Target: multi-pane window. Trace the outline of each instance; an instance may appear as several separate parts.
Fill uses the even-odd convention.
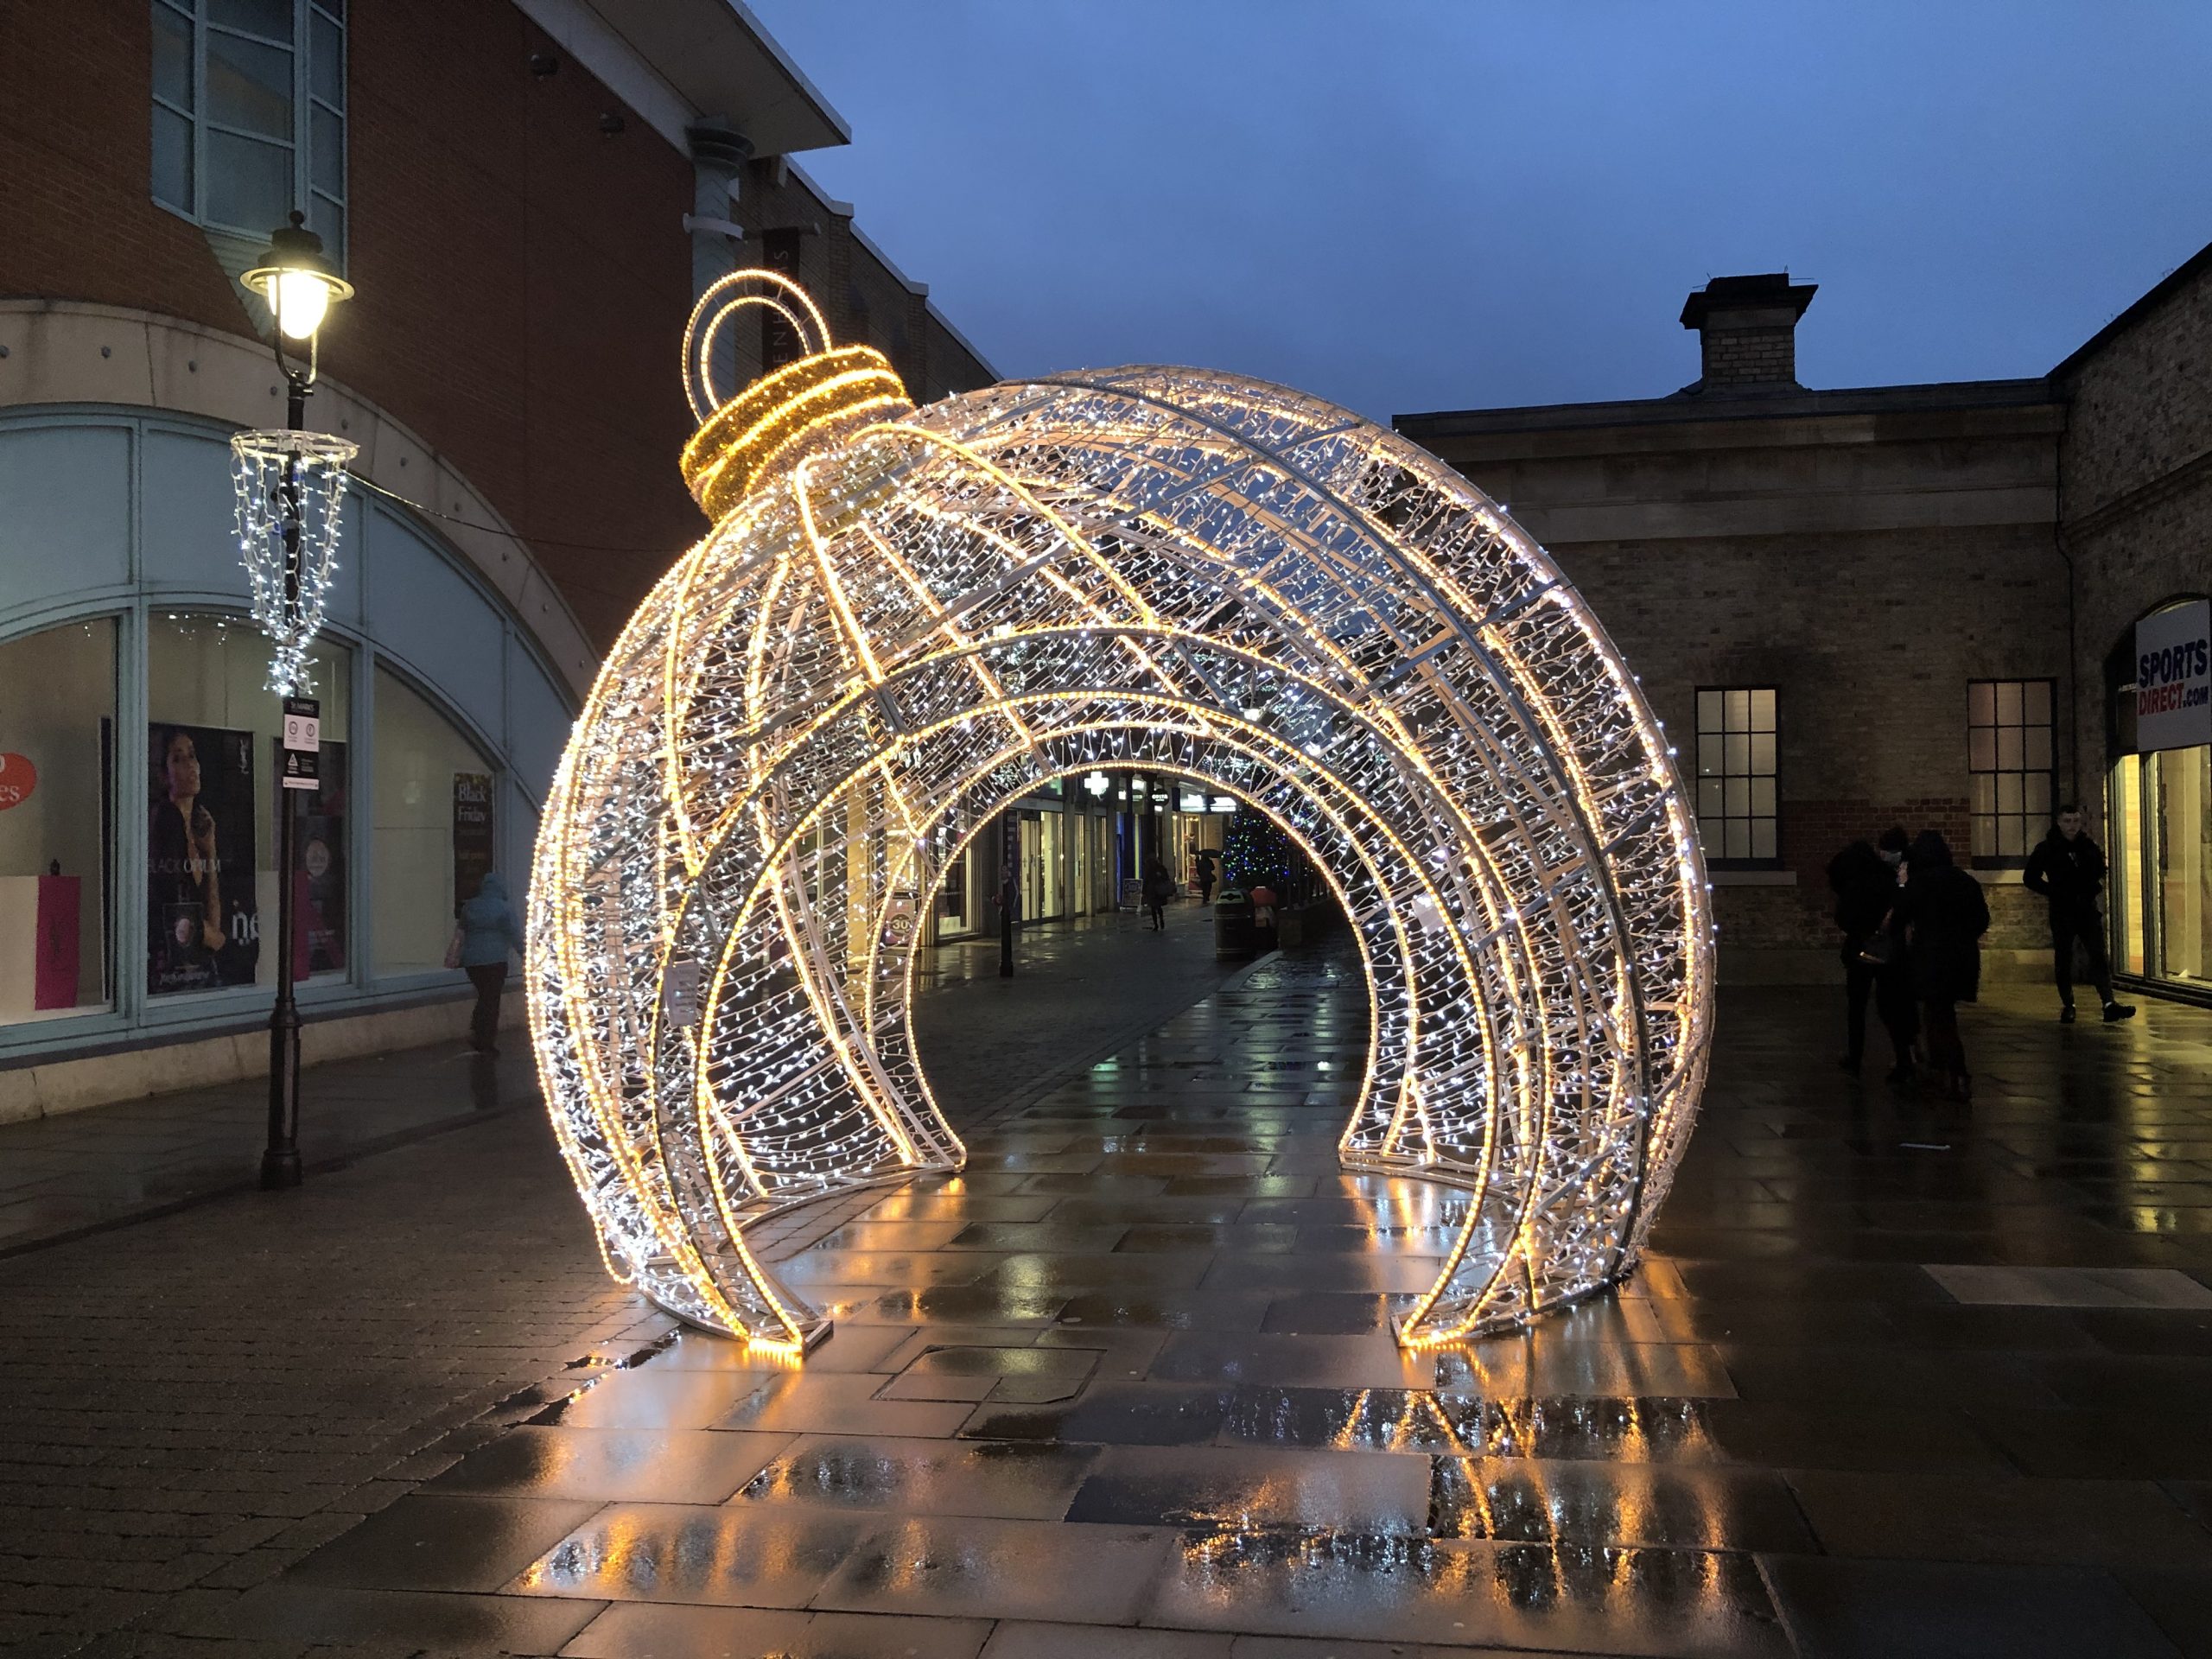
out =
[[[1972,857],[2005,864],[2023,861],[2051,822],[2056,779],[2053,681],[2042,679],[2021,681],[1972,681],[1968,688]]]
[[[1697,692],[1697,798],[1700,830],[1708,860],[1719,862],[1766,862],[1778,859],[1777,802],[1778,766],[1775,689],[1767,687],[1701,689]]]
[[[297,207],[341,265],[346,245],[345,0],[152,0],[152,193],[156,200],[210,226],[263,238]]]

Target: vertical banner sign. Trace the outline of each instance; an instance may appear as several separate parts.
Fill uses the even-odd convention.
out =
[[[301,796],[291,791],[315,792],[320,789],[320,701],[311,697],[288,696],[283,698],[283,728],[277,754],[280,782],[279,810],[290,814]],[[297,866],[298,850],[295,842],[295,868],[287,876],[294,884],[292,957],[292,976],[296,982],[306,980],[311,970],[310,924],[307,906],[302,901],[304,883]]]
[[[454,900],[459,906],[475,897],[482,879],[494,868],[495,853],[492,775],[455,772],[453,788],[453,812]]]
[[[149,728],[150,794],[148,840],[147,988],[156,995],[252,983],[260,946],[254,874],[253,734],[246,732],[156,721]]]
[[[315,756],[316,778],[313,789],[280,788],[277,810],[291,812],[295,822],[294,902],[295,978],[346,969],[348,872],[346,830],[349,777],[347,745],[324,741]],[[280,782],[285,782],[285,751],[281,735],[272,741]]]
[[[2137,747],[2142,752],[2212,745],[2212,602],[2197,601],[2170,607],[2140,620],[2136,626],[2137,686]]]

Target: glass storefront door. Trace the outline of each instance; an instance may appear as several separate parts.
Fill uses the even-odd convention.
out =
[[[1086,835],[1092,846],[1090,906],[1095,912],[1107,913],[1116,910],[1117,887],[1116,819],[1102,813],[1086,820]]]
[[[2110,819],[2107,842],[2109,847],[2108,918],[2114,934],[2113,966],[2121,973],[2141,977],[2147,971],[2146,931],[2139,873],[2144,868],[2140,759],[2133,754],[2123,757],[2113,769],[2108,796]]]
[[[977,919],[971,912],[972,896],[978,891],[973,873],[976,853],[972,846],[945,856],[936,905],[938,938],[946,939],[965,936],[977,930]],[[940,844],[950,839],[950,831],[939,830]]]
[[[1061,917],[1065,912],[1065,884],[1063,873],[1064,839],[1060,810],[1021,811],[1020,815],[1019,853],[1021,883],[1021,920],[1026,923]]]
[[[1056,810],[1041,814],[1041,870],[1043,906],[1040,915],[1050,918],[1065,917],[1068,912],[1065,872],[1066,860],[1065,813]]]
[[[2112,874],[2107,886],[2120,970],[2181,986],[2212,989],[2212,749],[2195,747],[2123,758],[2111,775]]]
[[[1079,916],[1091,910],[1093,842],[1089,832],[1090,818],[1079,816],[1073,820],[1071,842],[1073,873],[1071,911]]]
[[[2212,749],[2166,750],[2149,757],[2152,835],[2155,846],[2158,977],[2202,984],[2209,979],[2206,885],[2212,861],[2208,856],[2207,779]]]

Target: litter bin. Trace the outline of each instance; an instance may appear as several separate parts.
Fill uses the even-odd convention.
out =
[[[1253,905],[1246,892],[1230,886],[1219,891],[1214,902],[1217,957],[1249,956],[1254,949]]]

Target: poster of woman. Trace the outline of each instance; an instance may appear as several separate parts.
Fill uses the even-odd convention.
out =
[[[252,734],[247,732],[157,722],[149,728],[150,811],[149,830],[148,989],[156,995],[252,983],[259,953],[253,869],[254,840]]]

